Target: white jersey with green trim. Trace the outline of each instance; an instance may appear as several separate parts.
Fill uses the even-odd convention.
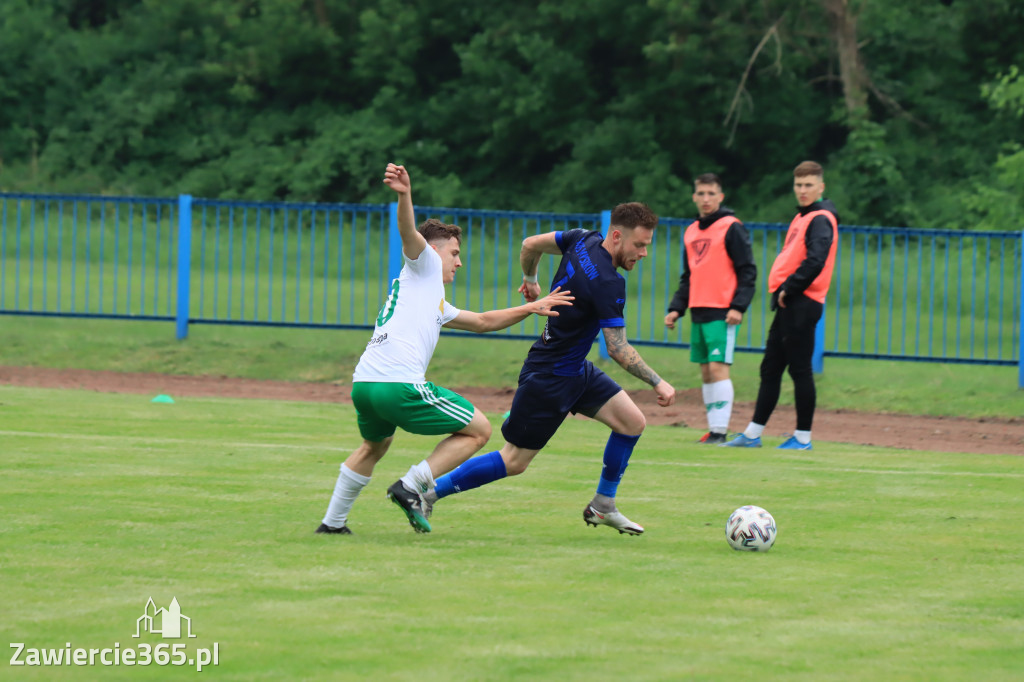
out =
[[[378,315],[374,332],[353,374],[353,382],[421,383],[425,381],[425,373],[438,341],[442,325],[453,319],[462,311],[445,301],[441,258],[431,246],[427,245],[416,260],[411,260],[403,255],[405,263],[398,278],[392,281],[389,295]]]

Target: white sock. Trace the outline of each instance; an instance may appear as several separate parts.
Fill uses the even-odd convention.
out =
[[[712,402],[711,386],[714,384],[708,383],[702,383],[701,387],[702,393],[703,402],[707,410],[708,405]]]
[[[744,432],[744,435],[748,438],[753,439],[760,438],[766,426],[750,422]]]
[[[804,431],[796,430],[793,435],[799,443],[804,444],[809,444],[811,441],[811,431]]]
[[[411,491],[423,493],[435,487],[435,482],[428,463],[423,459],[419,464],[412,466],[405,476],[400,479],[405,487]]]
[[[705,398],[709,428],[711,432],[723,434],[727,432],[732,410],[734,391],[733,385],[730,379],[726,379],[702,386]]]
[[[709,426],[709,430],[710,432],[711,419],[710,414],[711,404],[713,401],[712,384],[708,383],[702,383],[701,387],[703,402],[705,406],[706,414]]]
[[[326,515],[321,522],[335,529],[346,525],[348,515],[356,499],[362,490],[370,481],[370,477],[364,476],[351,470],[343,463],[341,467],[334,491]]]

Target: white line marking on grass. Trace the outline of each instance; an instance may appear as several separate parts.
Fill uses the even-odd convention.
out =
[[[29,437],[75,440],[114,441],[141,442],[151,444],[192,444],[202,439],[190,439],[160,438],[144,436],[105,435],[87,434],[47,433],[11,431],[0,431],[0,436]],[[258,443],[246,442],[218,442],[222,447],[310,450],[338,452],[350,452],[353,448],[346,448],[317,445]]]
[[[895,470],[860,469],[847,467],[823,467],[789,466],[779,464],[788,470],[797,471],[841,473],[853,473],[871,475],[891,475],[936,476],[992,477],[997,478],[1024,478],[1024,473],[1001,473],[958,471]],[[703,467],[731,467],[738,465],[727,462],[710,464],[706,463],[664,462],[640,461],[642,462],[630,462],[634,466],[658,466],[698,468]]]
[[[883,470],[861,469],[834,467],[823,468],[811,467],[791,467],[798,471],[823,471],[847,473],[859,473],[875,475],[886,475],[890,474],[899,475],[932,476],[961,476],[1007,478],[1024,478],[1024,473],[998,473],[986,472],[952,471],[948,472],[940,471],[912,470],[907,471],[897,470]]]

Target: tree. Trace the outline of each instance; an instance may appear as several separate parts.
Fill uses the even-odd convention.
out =
[[[970,227],[992,230],[1022,230],[1024,221],[1024,148],[1016,139],[1005,143],[993,167],[989,178],[975,183],[973,193],[964,197],[965,212],[975,217]],[[1019,122],[1024,121],[1024,75],[1017,66],[1013,66],[992,83],[982,86],[982,92],[996,111]]]
[[[624,7],[618,0],[533,0],[485,5],[469,0],[175,0],[7,0],[0,4],[0,184],[6,188],[165,195],[183,191],[209,197],[333,201],[383,201],[377,178],[382,162],[396,160],[416,167],[420,202],[484,208],[595,211],[627,199],[647,200],[660,215],[689,215],[691,178],[708,170],[722,174],[731,203],[747,220],[784,221],[791,215],[790,170],[807,157],[825,163],[830,195],[841,206],[844,222],[930,226],[962,225],[965,201],[1017,181],[1017,149],[1003,144],[1021,137],[1021,118],[980,93],[978,83],[997,83],[1013,64],[1024,64],[1024,5],[1014,0],[922,3],[916,0],[653,0]]]

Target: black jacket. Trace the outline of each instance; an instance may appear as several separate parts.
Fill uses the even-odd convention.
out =
[[[740,312],[746,311],[754,295],[757,270],[752,251],[750,236],[742,222],[736,221],[728,228],[725,238],[726,251],[732,262],[737,276],[737,287],[729,308],[709,308],[699,307],[691,309],[691,317],[694,323],[701,323],[717,320],[724,320],[729,309],[734,309]],[[683,272],[680,277],[679,286],[668,307],[668,311],[675,311],[684,316],[688,306],[690,279],[690,270],[684,242],[682,249]],[[735,215],[733,210],[723,206],[714,213],[698,219],[698,229],[705,230],[722,217]]]

